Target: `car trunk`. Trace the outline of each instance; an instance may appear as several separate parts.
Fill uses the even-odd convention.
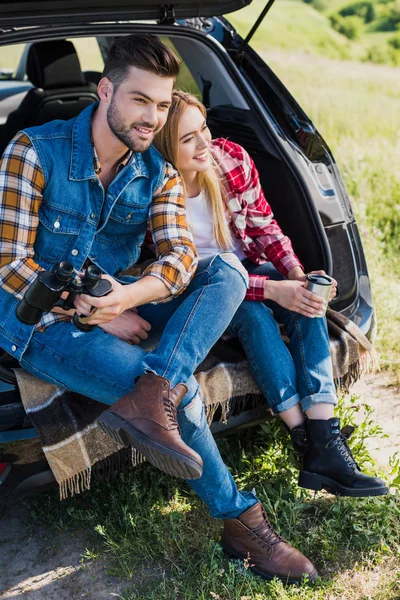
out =
[[[133,20],[157,20],[163,22],[171,21],[171,19],[182,19],[196,17],[203,17],[226,14],[239,9],[251,3],[252,0],[204,0],[193,2],[186,0],[175,0],[173,4],[165,4],[157,0],[117,0],[113,2],[105,0],[23,0],[21,1],[8,1],[0,3],[0,19],[2,28],[55,24],[60,25],[64,22],[70,23],[94,21],[99,22]]]

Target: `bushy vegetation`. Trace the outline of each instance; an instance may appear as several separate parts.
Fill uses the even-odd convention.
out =
[[[369,1],[363,1],[361,2],[356,2],[345,7],[340,10],[339,13],[342,17],[357,16],[361,18],[363,22],[368,23],[373,22],[377,15],[376,7],[376,3]]]
[[[398,34],[393,36],[389,38],[388,43],[391,46],[395,49],[398,50],[400,50],[400,31]]]
[[[331,15],[330,20],[332,27],[339,33],[345,36],[351,40],[358,40],[361,36],[363,26],[363,22],[362,18],[356,15],[350,16],[342,16],[338,13],[334,13],[336,14]]]
[[[355,59],[382,64],[390,64],[396,66],[400,64],[400,49],[396,43],[397,35],[392,38],[388,37],[389,32],[394,32],[400,28],[400,0],[364,0],[346,3],[342,0],[332,1],[328,3],[323,0],[304,0],[302,1],[328,17],[332,28],[337,32],[353,42],[352,55]],[[355,42],[361,42],[357,47]]]

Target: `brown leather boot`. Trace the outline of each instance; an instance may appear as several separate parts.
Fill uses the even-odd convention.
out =
[[[314,581],[317,576],[317,571],[311,562],[297,550],[275,533],[267,518],[265,511],[261,503],[257,503],[238,517],[238,519],[224,519],[224,528],[222,540],[222,546],[225,552],[233,558],[248,559],[250,569],[255,573],[265,579],[270,580],[276,577],[289,584],[300,582],[303,574],[307,574],[309,582]]]
[[[98,423],[102,430],[119,443],[126,446],[131,445],[144,455],[151,464],[163,471],[174,476],[186,479],[196,479],[201,476],[203,463],[200,455],[184,443],[180,436],[177,420],[176,409],[183,397],[187,391],[187,387],[183,383],[176,385],[171,391],[169,380],[152,373],[146,373],[139,378],[133,390],[115,403],[99,417]]]

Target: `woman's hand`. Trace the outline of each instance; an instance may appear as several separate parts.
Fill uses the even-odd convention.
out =
[[[304,286],[304,282],[296,280],[291,281],[287,280],[276,281],[268,279],[264,284],[264,298],[267,300],[272,300],[281,306],[291,311],[296,312],[304,316],[312,318],[316,316],[320,316],[324,314],[326,309],[326,304],[324,299],[309,291]]]
[[[305,282],[307,274],[304,273],[300,267],[294,267],[288,274],[288,280],[295,280]],[[332,278],[333,280],[329,301],[336,297],[337,291],[337,281]],[[316,270],[308,273],[308,274],[327,275],[324,270]]]
[[[329,301],[336,297],[337,291],[337,282],[335,279],[331,278],[333,280],[330,295]],[[325,271],[323,270],[318,270],[316,271],[312,271],[308,274],[327,275]]]

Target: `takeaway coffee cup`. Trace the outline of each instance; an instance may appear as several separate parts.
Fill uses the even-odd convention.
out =
[[[333,280],[333,279],[327,275],[313,274],[308,274],[306,277],[306,289],[325,299],[327,305],[329,301]],[[321,315],[316,315],[317,317],[321,317],[325,316],[326,311]]]

